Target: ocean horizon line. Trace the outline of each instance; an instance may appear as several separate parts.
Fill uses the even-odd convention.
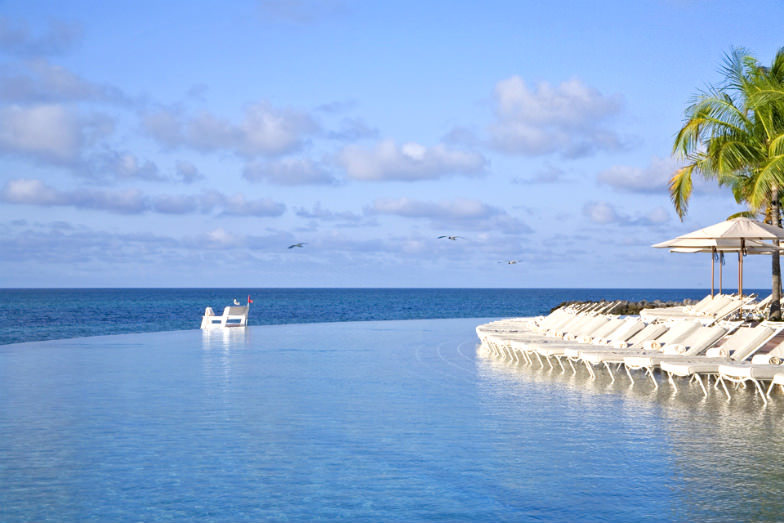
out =
[[[5,290],[147,290],[220,290],[224,289],[229,290],[247,289],[256,290],[382,290],[573,290],[610,290],[653,291],[657,290],[670,291],[677,291],[681,290],[710,292],[710,288],[696,287],[591,287],[587,286],[579,287],[558,286],[542,287],[489,287],[457,286],[453,287],[441,286],[437,287],[385,286],[363,286],[359,287],[345,286],[310,286],[296,287],[284,286],[278,287],[274,286],[256,287],[232,286],[186,286],[182,287],[170,286],[97,286],[75,287],[65,286],[59,287],[23,287],[0,287],[0,291]],[[766,290],[766,287],[751,287],[743,289],[750,291]],[[733,287],[724,287],[723,291],[738,291]]]

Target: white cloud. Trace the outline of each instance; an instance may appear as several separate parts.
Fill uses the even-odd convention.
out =
[[[74,167],[75,174],[82,177],[90,178],[96,181],[114,180],[127,181],[141,180],[154,181],[162,181],[166,179],[160,172],[156,164],[148,160],[143,160],[131,153],[107,149],[92,155],[78,165]]]
[[[458,199],[435,202],[424,201],[407,198],[377,199],[363,210],[370,215],[376,214],[393,215],[408,218],[425,218],[430,220],[439,227],[456,227],[467,230],[492,230],[508,234],[518,234],[531,232],[530,227],[517,218],[509,215],[501,209],[493,207],[476,200]]]
[[[661,207],[657,207],[650,211],[643,214],[631,215],[619,212],[613,205],[605,201],[590,201],[583,206],[582,213],[589,220],[594,223],[602,225],[612,224],[636,226],[649,226],[660,225],[668,222],[671,217],[670,213],[665,209]]]
[[[648,165],[643,167],[619,165],[611,167],[598,173],[597,178],[598,183],[605,185],[617,190],[627,192],[669,195],[669,187],[670,181],[675,172],[682,167],[682,163],[674,157],[663,158],[655,156],[650,161]],[[708,180],[699,174],[693,177],[693,189],[695,194],[724,194],[715,181]]]
[[[367,210],[372,213],[387,214],[416,218],[423,217],[429,218],[468,219],[473,219],[485,217],[498,213],[498,210],[483,203],[475,200],[458,199],[450,201],[430,202],[405,198],[376,199]]]
[[[615,223],[621,220],[613,206],[606,202],[587,202],[583,208],[583,215],[593,222],[599,224]]]
[[[207,241],[206,246],[213,248],[223,248],[237,246],[245,242],[242,238],[225,230],[224,228],[220,227],[210,231],[204,235]]]
[[[265,199],[247,199],[242,193],[228,196],[214,190],[197,195],[168,195],[146,196],[136,189],[120,190],[98,190],[78,189],[66,191],[54,188],[39,180],[31,179],[16,179],[8,182],[0,192],[0,201],[13,204],[44,206],[68,206],[80,209],[95,210],[124,214],[140,214],[146,212],[155,212],[165,214],[180,214],[203,213],[217,211],[224,215],[243,216],[281,216],[287,208],[284,204]]]
[[[487,162],[485,158],[476,153],[449,148],[443,145],[428,147],[415,143],[406,143],[399,146],[392,140],[385,140],[376,144],[374,148],[368,149],[353,145],[345,147],[339,155],[339,162],[351,178],[361,180],[400,180],[409,181],[440,178],[449,175],[478,175],[482,173]]]
[[[559,183],[563,181],[565,172],[564,169],[548,164],[538,170],[532,175],[528,177],[516,177],[511,181],[518,184],[542,184]]]
[[[175,167],[175,178],[187,184],[204,179],[205,177],[198,169],[195,165],[187,161],[181,160],[177,160]]]
[[[257,161],[247,164],[243,171],[243,177],[250,181],[267,181],[274,184],[290,186],[312,184],[335,184],[339,181],[326,169],[309,159],[303,158],[285,158],[277,161]]]
[[[323,221],[335,221],[351,223],[357,223],[364,220],[363,216],[358,214],[347,211],[341,212],[337,212],[326,209],[323,208],[320,202],[318,202],[313,206],[312,210],[301,208],[296,211],[296,215],[303,218],[312,219]]]
[[[243,156],[252,157],[263,155],[278,155],[293,151],[303,146],[310,135],[318,130],[318,126],[313,118],[306,113],[292,109],[278,109],[264,102],[245,107],[242,122],[233,123],[210,113],[205,112],[193,117],[188,117],[175,111],[163,109],[146,114],[143,118],[143,125],[154,138],[168,147],[188,147],[203,151],[229,150]]]
[[[16,102],[52,103],[57,102],[90,101],[123,102],[128,99],[118,89],[89,82],[63,67],[42,59],[38,59],[19,63],[3,65],[0,69],[0,99]]]
[[[507,153],[533,155],[556,153],[569,157],[586,156],[598,150],[617,150],[623,147],[622,142],[616,133],[603,127],[603,123],[621,111],[623,103],[620,96],[606,96],[575,78],[554,87],[546,82],[539,83],[534,90],[529,88],[521,77],[515,76],[497,83],[495,91],[496,109],[496,119],[489,127],[491,143],[495,148]]]
[[[35,205],[56,205],[60,203],[60,196],[57,191],[38,180],[30,179],[16,179],[8,182],[0,194],[3,201],[11,203],[15,203]]]
[[[12,105],[0,108],[0,149],[11,152],[24,154],[60,162],[72,161],[77,157],[81,144],[81,129],[79,119],[74,113],[59,105],[46,104],[44,105],[26,106]]]
[[[634,192],[667,194],[670,180],[675,171],[679,168],[678,161],[672,158],[653,157],[648,165],[644,168],[630,166],[616,165],[600,172],[597,176],[598,183],[623,191]]]
[[[361,119],[357,118],[345,118],[341,121],[337,130],[327,133],[327,137],[335,140],[348,141],[363,139],[374,138],[378,137],[378,130],[365,122]]]
[[[241,194],[236,194],[223,199],[223,214],[239,216],[278,216],[282,215],[286,208],[284,204],[265,199],[248,200]]]

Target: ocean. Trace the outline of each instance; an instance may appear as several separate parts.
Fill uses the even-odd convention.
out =
[[[500,317],[539,314],[568,299],[700,299],[705,290],[375,290],[116,289],[108,290],[2,290],[4,329],[0,366],[0,521],[334,521],[338,522],[583,521],[587,522],[784,521],[783,479],[779,464],[784,448],[784,396],[778,393],[766,407],[752,391],[737,391],[729,402],[722,391],[681,384],[676,391],[662,380],[656,389],[649,380],[609,379],[605,372],[592,379],[581,367],[575,372],[521,365],[482,356],[474,327]],[[250,294],[253,300],[250,328],[202,331],[197,328],[205,305],[218,310],[235,298],[242,301]],[[27,337],[18,331],[33,318],[48,325],[28,324]]]
[[[0,289],[0,344],[124,333],[198,329],[206,306],[211,306],[218,314],[235,299],[245,304],[249,295],[253,301],[249,316],[249,324],[254,325],[355,321],[529,316],[549,313],[552,308],[567,300],[656,300],[700,299],[706,294],[706,290],[692,289]]]

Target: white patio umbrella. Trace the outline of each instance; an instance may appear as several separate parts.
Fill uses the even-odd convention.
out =
[[[738,292],[742,298],[743,254],[760,254],[780,251],[778,240],[784,240],[784,229],[748,218],[740,217],[715,224],[677,237],[671,240],[653,245],[658,248],[685,249],[697,249],[686,252],[738,252]],[[713,294],[713,265],[712,276],[711,293]]]

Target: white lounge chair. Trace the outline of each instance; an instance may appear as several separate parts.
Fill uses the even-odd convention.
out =
[[[753,355],[750,360],[738,361],[729,361],[720,363],[717,370],[717,379],[722,385],[729,401],[731,397],[725,382],[733,383],[736,388],[748,382],[752,382],[762,398],[767,405],[767,398],[772,388],[772,382],[766,393],[763,389],[762,383],[771,382],[776,375],[784,371],[784,343],[780,343],[772,350],[766,353],[758,353]],[[768,340],[761,345],[764,346]]]
[[[667,374],[672,385],[677,388],[673,379],[674,376],[685,377],[691,377],[699,383],[704,393],[707,394],[707,390],[701,376],[706,375],[709,382],[711,375],[718,375],[720,366],[725,363],[743,361],[750,357],[776,335],[779,329],[761,325],[756,327],[740,327],[732,334],[727,337],[724,342],[707,352],[705,356],[696,358],[669,359],[661,362],[661,370]]]
[[[652,372],[665,360],[698,355],[713,345],[727,333],[727,329],[720,326],[701,326],[691,330],[687,326],[681,327],[675,334],[670,333],[680,326],[676,325],[667,333],[661,337],[666,338],[665,343],[655,342],[647,346],[649,352],[624,357],[623,362],[630,380],[634,382],[631,370],[642,370],[650,377],[655,387],[659,387]]]
[[[563,370],[564,368],[562,360],[567,351],[574,350],[578,351],[582,350],[599,349],[613,347],[616,345],[628,342],[632,337],[645,328],[645,324],[637,318],[633,317],[628,317],[621,320],[616,329],[603,337],[599,336],[586,337],[576,343],[572,342],[558,343],[533,343],[529,344],[529,350],[536,354],[538,357],[547,359],[551,366],[550,358],[555,358]]]
[[[614,382],[614,376],[609,363],[622,363],[622,358],[632,354],[640,354],[644,345],[664,337],[666,333],[672,331],[669,335],[684,335],[691,329],[699,328],[698,322],[687,321],[687,322],[676,322],[681,325],[673,332],[671,326],[663,324],[648,324],[641,330],[626,340],[617,340],[605,346],[575,347],[566,348],[563,354],[568,360],[574,372],[574,364],[581,362],[585,364],[591,376],[595,377],[592,366],[604,364]]]

